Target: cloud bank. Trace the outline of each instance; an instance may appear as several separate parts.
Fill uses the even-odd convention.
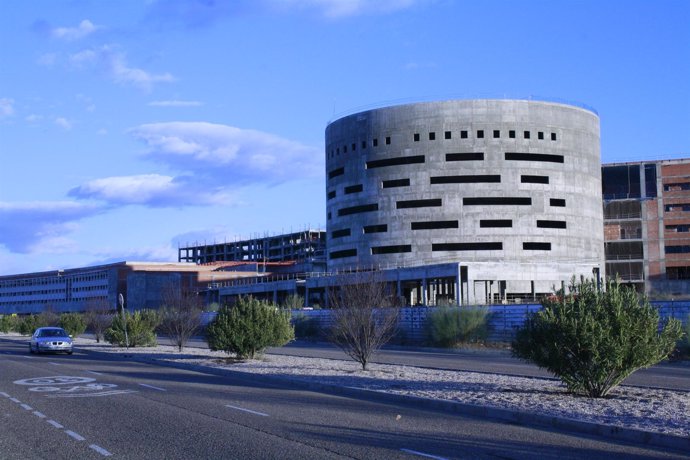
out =
[[[78,40],[86,37],[100,28],[87,19],[81,21],[79,25],[75,27],[59,27],[51,30],[51,35],[55,38],[70,41]]]

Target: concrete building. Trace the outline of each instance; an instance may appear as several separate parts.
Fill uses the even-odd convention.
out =
[[[347,115],[326,126],[327,249],[329,272],[362,268],[421,267],[436,264],[459,263],[459,280],[442,282],[442,291],[458,285],[456,298],[470,303],[534,297],[548,292],[573,276],[604,276],[603,228],[599,134],[599,118],[593,111],[563,104],[522,100],[458,100],[393,106]]]
[[[602,184],[604,204],[606,269],[609,276],[618,277],[625,282],[635,286],[637,290],[657,299],[690,298],[690,159],[608,164],[602,166]]]
[[[116,310],[119,294],[123,295],[128,309],[135,310],[147,308],[158,308],[161,304],[161,294],[170,284],[178,289],[189,289],[195,291],[205,291],[209,284],[243,276],[256,275],[255,271],[246,272],[232,271],[228,271],[228,264],[211,264],[201,265],[174,263],[127,262],[120,262],[105,265],[4,276],[0,276],[0,314],[20,314],[39,313],[47,308],[55,312],[81,312],[92,306]]]

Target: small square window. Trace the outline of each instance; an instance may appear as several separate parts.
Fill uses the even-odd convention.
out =
[[[343,153],[347,153],[347,147],[345,144],[343,147]]]
[[[352,151],[356,151],[356,143],[352,143],[351,148]]]
[[[557,136],[555,132],[554,134],[552,131],[551,135],[551,139],[552,141],[556,141],[557,140]]]
[[[538,133],[538,138],[539,140],[543,140],[544,138],[544,133],[540,131]]]
[[[484,131],[482,130],[478,130],[477,133],[477,138],[484,138]]]
[[[415,142],[419,142],[420,140],[420,135],[419,133],[415,133],[413,136],[414,143]]]
[[[337,148],[336,152],[338,156],[340,153],[340,148]]]
[[[391,141],[391,138],[387,136],[385,140],[386,145],[390,145]]]
[[[374,138],[376,139],[373,139],[373,146],[376,147],[378,146],[378,139]]]
[[[514,138],[516,137],[516,133],[515,130],[509,130],[509,138]]]
[[[430,132],[429,135],[429,140],[435,140],[435,132]]]
[[[364,149],[365,149],[367,144],[366,145],[366,141],[362,141],[361,144],[361,148]]]
[[[524,138],[526,139],[530,139],[530,131],[524,131]]]
[[[451,131],[445,131],[444,136],[446,140],[451,139]]]
[[[464,139],[468,138],[468,131],[464,130],[462,130],[461,133],[461,138]]]
[[[493,130],[493,138],[500,138],[500,130]]]

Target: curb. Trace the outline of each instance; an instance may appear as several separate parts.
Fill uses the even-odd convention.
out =
[[[379,401],[412,404],[417,405],[421,408],[431,408],[448,412],[498,420],[524,425],[556,428],[575,433],[591,435],[656,447],[667,448],[684,452],[690,452],[690,436],[686,437],[603,424],[547,415],[463,403],[452,401],[397,394],[358,388],[312,382],[280,376],[256,374],[229,369],[208,367],[203,365],[178,363],[163,360],[137,357],[132,355],[86,350],[79,350],[90,354],[112,356],[137,362],[149,363],[163,366],[221,376],[251,376],[254,381],[271,384],[281,383],[304,389],[343,396],[358,397],[365,397]]]

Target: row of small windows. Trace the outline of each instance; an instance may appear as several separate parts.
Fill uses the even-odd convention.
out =
[[[358,143],[353,142],[330,150],[331,157],[344,153],[357,151]],[[499,139],[502,137],[501,130],[496,129],[488,131],[481,129],[475,131],[475,137],[479,139],[484,139],[486,134],[491,133],[492,138]],[[508,130],[507,134],[509,139],[516,139],[519,135],[526,140],[532,139],[532,132],[529,130],[524,130],[520,132],[516,130]],[[471,131],[462,129],[459,133],[460,139],[469,139]],[[450,141],[453,137],[453,131],[443,131],[443,138]],[[437,138],[436,132],[428,132],[426,138],[430,141],[435,141]],[[545,131],[537,131],[537,140],[545,140],[546,136]],[[421,142],[421,133],[413,133],[413,142]],[[368,141],[360,141],[359,145],[361,150],[367,149]],[[549,137],[551,141],[557,141],[557,132],[551,132]],[[372,138],[372,147],[378,147],[379,143],[379,138]],[[385,145],[391,145],[391,136],[385,136]]]
[[[430,177],[430,185],[445,184],[487,183],[501,183],[501,175],[453,175],[451,176],[434,176]],[[549,176],[525,175],[521,175],[521,183],[549,184]],[[410,178],[405,179],[385,180],[381,183],[382,188],[389,188],[410,186]],[[358,193],[363,191],[363,184],[355,184],[357,185],[347,186],[343,189],[345,194]],[[328,191],[327,196],[329,200],[336,197],[336,190]]]
[[[432,252],[480,251],[490,251],[503,250],[503,242],[458,242],[456,243],[432,243]],[[369,248],[372,255],[378,255],[408,253],[412,252],[412,245],[389,245],[387,246],[378,246]],[[522,246],[524,251],[551,251],[551,242],[523,242]],[[329,259],[337,259],[357,256],[357,248],[329,252]]]
[[[690,190],[690,182],[684,182],[682,183],[670,183],[664,184],[664,191],[666,192],[677,191],[686,191]]]
[[[666,245],[665,248],[665,253],[668,254],[685,254],[690,253],[690,245]]]
[[[680,203],[678,204],[669,204],[665,205],[665,212],[686,212],[690,211],[690,203]]]
[[[410,225],[411,230],[459,229],[459,220],[446,220],[444,221],[427,221],[411,222]],[[512,220],[508,219],[482,219],[480,222],[480,228],[512,228],[513,224]],[[535,225],[539,228],[562,229],[566,229],[568,224],[564,221],[552,220],[537,220]],[[387,232],[387,224],[378,225],[364,226],[363,233],[374,233]],[[331,231],[331,238],[338,238],[351,236],[351,229],[348,228]]]
[[[90,281],[107,280],[107,273],[103,272],[102,273],[98,273],[83,275],[67,275],[65,276],[57,274],[52,276],[20,279],[12,279],[0,281],[0,288],[12,287],[31,286],[64,285],[67,280],[75,282]]]
[[[666,225],[665,227],[666,231],[671,232],[685,233],[690,232],[690,224],[681,224],[677,225]]]
[[[366,161],[366,169],[373,169],[385,167],[409,165],[414,164],[421,164],[425,163],[425,155],[416,155],[412,156],[395,157],[383,159]],[[507,161],[524,161],[539,162],[564,163],[564,155],[534,153],[514,152],[504,152],[504,159]],[[460,153],[447,153],[445,156],[447,162],[462,161],[484,161],[484,152],[462,152]],[[328,178],[331,179],[344,175],[345,171],[344,167],[339,167],[328,172]]]
[[[506,205],[510,206],[531,205],[533,200],[528,197],[465,197],[463,200],[463,205],[468,206],[502,206]],[[438,207],[442,206],[442,199],[424,199],[422,200],[405,200],[396,202],[396,208],[401,209],[431,207]],[[337,213],[339,217],[356,214],[379,211],[378,203],[370,203],[349,207],[339,209]],[[550,198],[550,207],[565,207],[567,203],[565,199]],[[330,212],[327,219],[331,218]]]

